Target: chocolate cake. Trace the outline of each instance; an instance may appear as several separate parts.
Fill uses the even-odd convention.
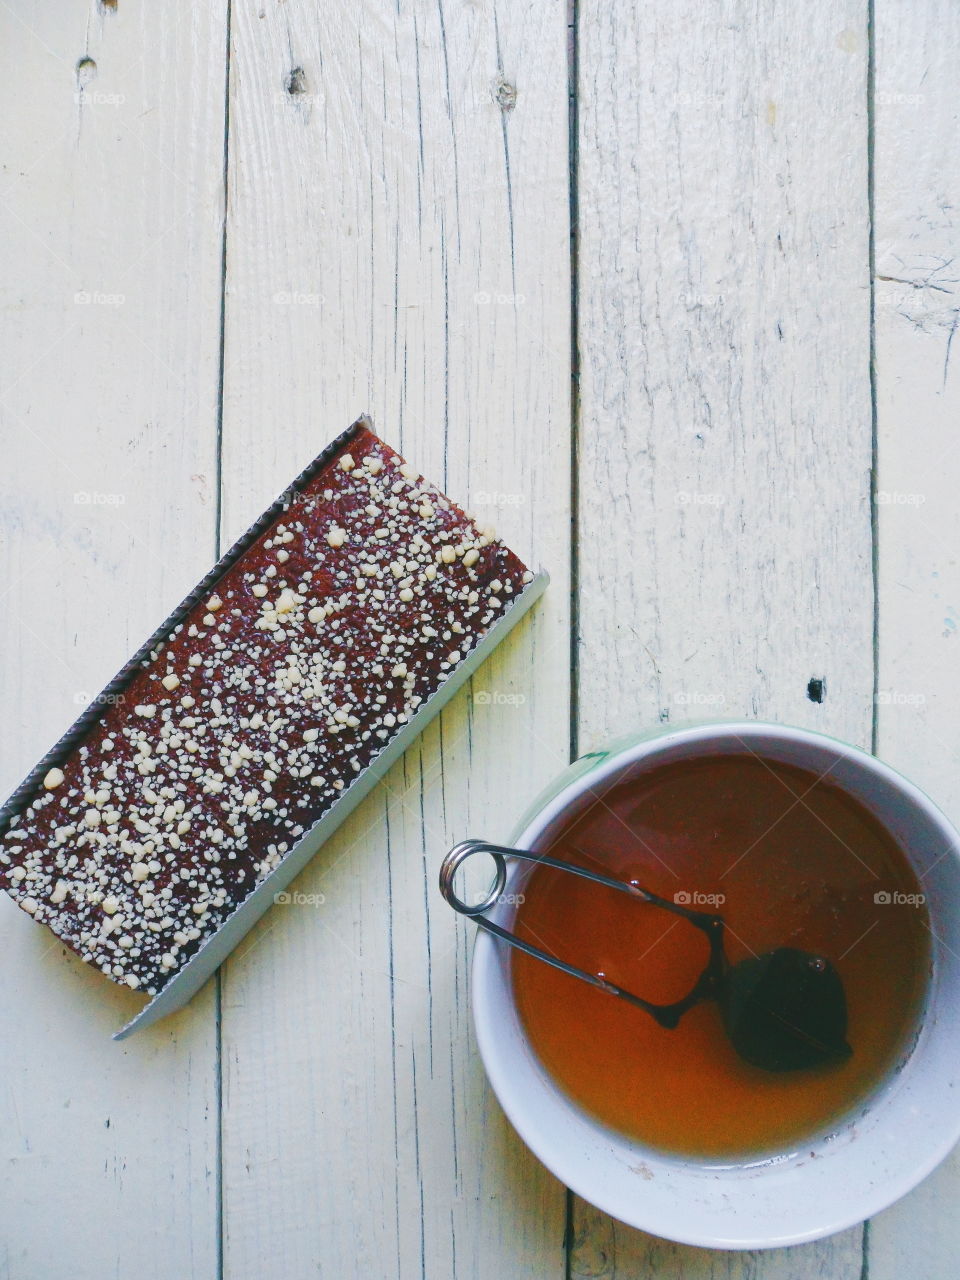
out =
[[[0,841],[0,883],[24,910],[113,980],[153,995],[163,988],[448,679],[533,575],[503,543],[477,525],[366,427],[361,424],[268,524],[138,663],[125,684],[24,800]]]

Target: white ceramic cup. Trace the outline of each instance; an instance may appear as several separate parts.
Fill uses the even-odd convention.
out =
[[[947,1154],[960,1136],[960,836],[933,803],[901,775],[861,750],[807,730],[754,722],[702,724],[656,733],[581,759],[568,769],[527,816],[511,843],[518,848],[544,847],[554,833],[612,783],[657,765],[703,755],[752,753],[827,776],[871,811],[901,846],[922,883],[932,935],[932,970],[919,1033],[901,1065],[848,1120],[792,1151],[751,1163],[721,1164],[669,1155],[610,1130],[577,1106],[553,1081],[528,1043],[512,995],[510,946],[478,930],[472,970],[473,1012],[479,1048],[488,1077],[504,1111],[524,1141],[553,1174],[584,1199],[626,1223],[675,1241],[717,1248],[758,1248],[790,1245],[827,1236],[875,1214],[915,1187]],[[486,914],[509,929],[516,909],[511,902],[532,870],[529,863],[509,859],[507,881],[499,904]]]

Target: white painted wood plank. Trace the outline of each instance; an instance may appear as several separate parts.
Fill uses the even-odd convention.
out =
[[[922,786],[956,823],[960,820],[960,742],[957,731],[960,512],[956,500],[960,467],[957,432],[960,421],[960,345],[951,346],[960,318],[960,171],[957,164],[957,122],[960,100],[956,77],[956,51],[960,43],[960,12],[941,0],[918,7],[901,0],[886,0],[877,6],[875,72],[875,287],[880,578],[878,752]],[[939,1280],[956,1275],[960,1233],[954,1208],[960,1188],[960,1160],[955,1153],[911,1195],[871,1222],[868,1238],[870,1280],[891,1280],[908,1272]]]
[[[5,725],[0,740],[0,787],[6,795],[211,562],[214,546],[225,44],[224,5],[38,6],[17,2],[0,9],[5,63],[2,97],[6,133],[0,209],[4,262],[0,399],[4,451],[0,475],[0,686]],[[206,992],[183,1015],[120,1047],[109,1038],[140,1003],[83,965],[0,894],[4,979],[0,996],[0,1271],[5,1280],[45,1277],[213,1277],[217,1272],[216,1045],[212,998]]]
[[[632,1280],[738,1280],[795,1280],[799,1277],[861,1278],[861,1228],[846,1231],[815,1244],[761,1251],[717,1251],[676,1245],[661,1238],[634,1230],[577,1200],[574,1238],[571,1259],[571,1277],[628,1277]]]
[[[232,69],[224,442],[225,532],[230,537],[335,433],[366,408],[386,438],[457,499],[467,500],[521,552],[543,558],[554,578],[544,602],[474,679],[473,689],[514,699],[485,705],[461,694],[305,873],[297,887],[325,897],[322,906],[275,909],[226,968],[223,990],[225,1271],[234,1280],[262,1275],[263,1261],[294,1277],[563,1277],[564,1194],[508,1129],[485,1085],[468,1018],[467,963],[474,931],[450,914],[434,887],[441,855],[454,840],[472,832],[504,837],[528,799],[568,759],[569,299],[565,13],[545,1],[519,7],[355,4],[262,6],[235,2]]]
[[[871,728],[872,602],[869,479],[871,458],[865,4],[844,0],[832,9],[728,4],[706,18],[701,5],[652,6],[581,1],[579,8],[579,297],[582,404],[580,490],[580,749],[586,751],[618,732],[666,721],[748,715],[807,725],[868,746]],[[861,1275],[861,1228],[794,1250],[740,1255],[676,1247],[621,1226],[577,1201],[571,1275],[704,1277]],[[807,697],[811,677],[826,682],[823,702]]]

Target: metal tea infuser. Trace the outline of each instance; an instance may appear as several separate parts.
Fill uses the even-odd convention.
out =
[[[458,843],[444,858],[439,875],[440,892],[451,907],[511,946],[610,995],[620,998],[649,1014],[665,1029],[675,1029],[686,1012],[698,1003],[712,999],[718,1003],[725,1031],[737,1053],[746,1061],[768,1071],[796,1070],[841,1062],[853,1053],[846,1040],[847,1012],[843,983],[833,964],[823,956],[784,946],[730,965],[725,953],[723,916],[698,911],[652,893],[633,880],[627,882],[542,854],[471,839]],[[514,858],[566,872],[632,897],[635,901],[680,916],[706,935],[710,946],[709,960],[689,992],[680,1000],[665,1004],[650,1002],[599,975],[583,970],[537,947],[490,920],[484,914],[500,901],[507,881],[507,858]],[[491,890],[473,906],[463,901],[454,890],[454,876],[466,861],[478,853],[492,858],[496,873]]]

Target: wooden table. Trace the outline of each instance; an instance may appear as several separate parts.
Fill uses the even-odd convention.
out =
[[[939,1279],[956,1274],[960,1164],[950,1160],[907,1199],[864,1227],[794,1250],[730,1256],[676,1246],[625,1228],[565,1192],[521,1146],[486,1088],[471,1035],[467,977],[473,930],[450,913],[434,887],[441,853],[465,834],[505,838],[529,798],[569,760],[621,731],[697,715],[764,717],[814,727],[877,750],[960,819],[958,778],[958,324],[957,5],[946,0],[837,0],[805,5],[613,0],[407,3],[208,0],[197,4],[7,0],[0,9],[4,33],[2,597],[2,790],[7,793],[213,559],[334,433],[367,409],[386,438],[553,574],[546,598],[297,882],[323,905],[275,909],[185,1012],[119,1046],[109,1035],[139,1003],[78,963],[4,897],[0,901],[0,1277],[9,1280],[313,1277],[457,1280],[673,1277]]]

